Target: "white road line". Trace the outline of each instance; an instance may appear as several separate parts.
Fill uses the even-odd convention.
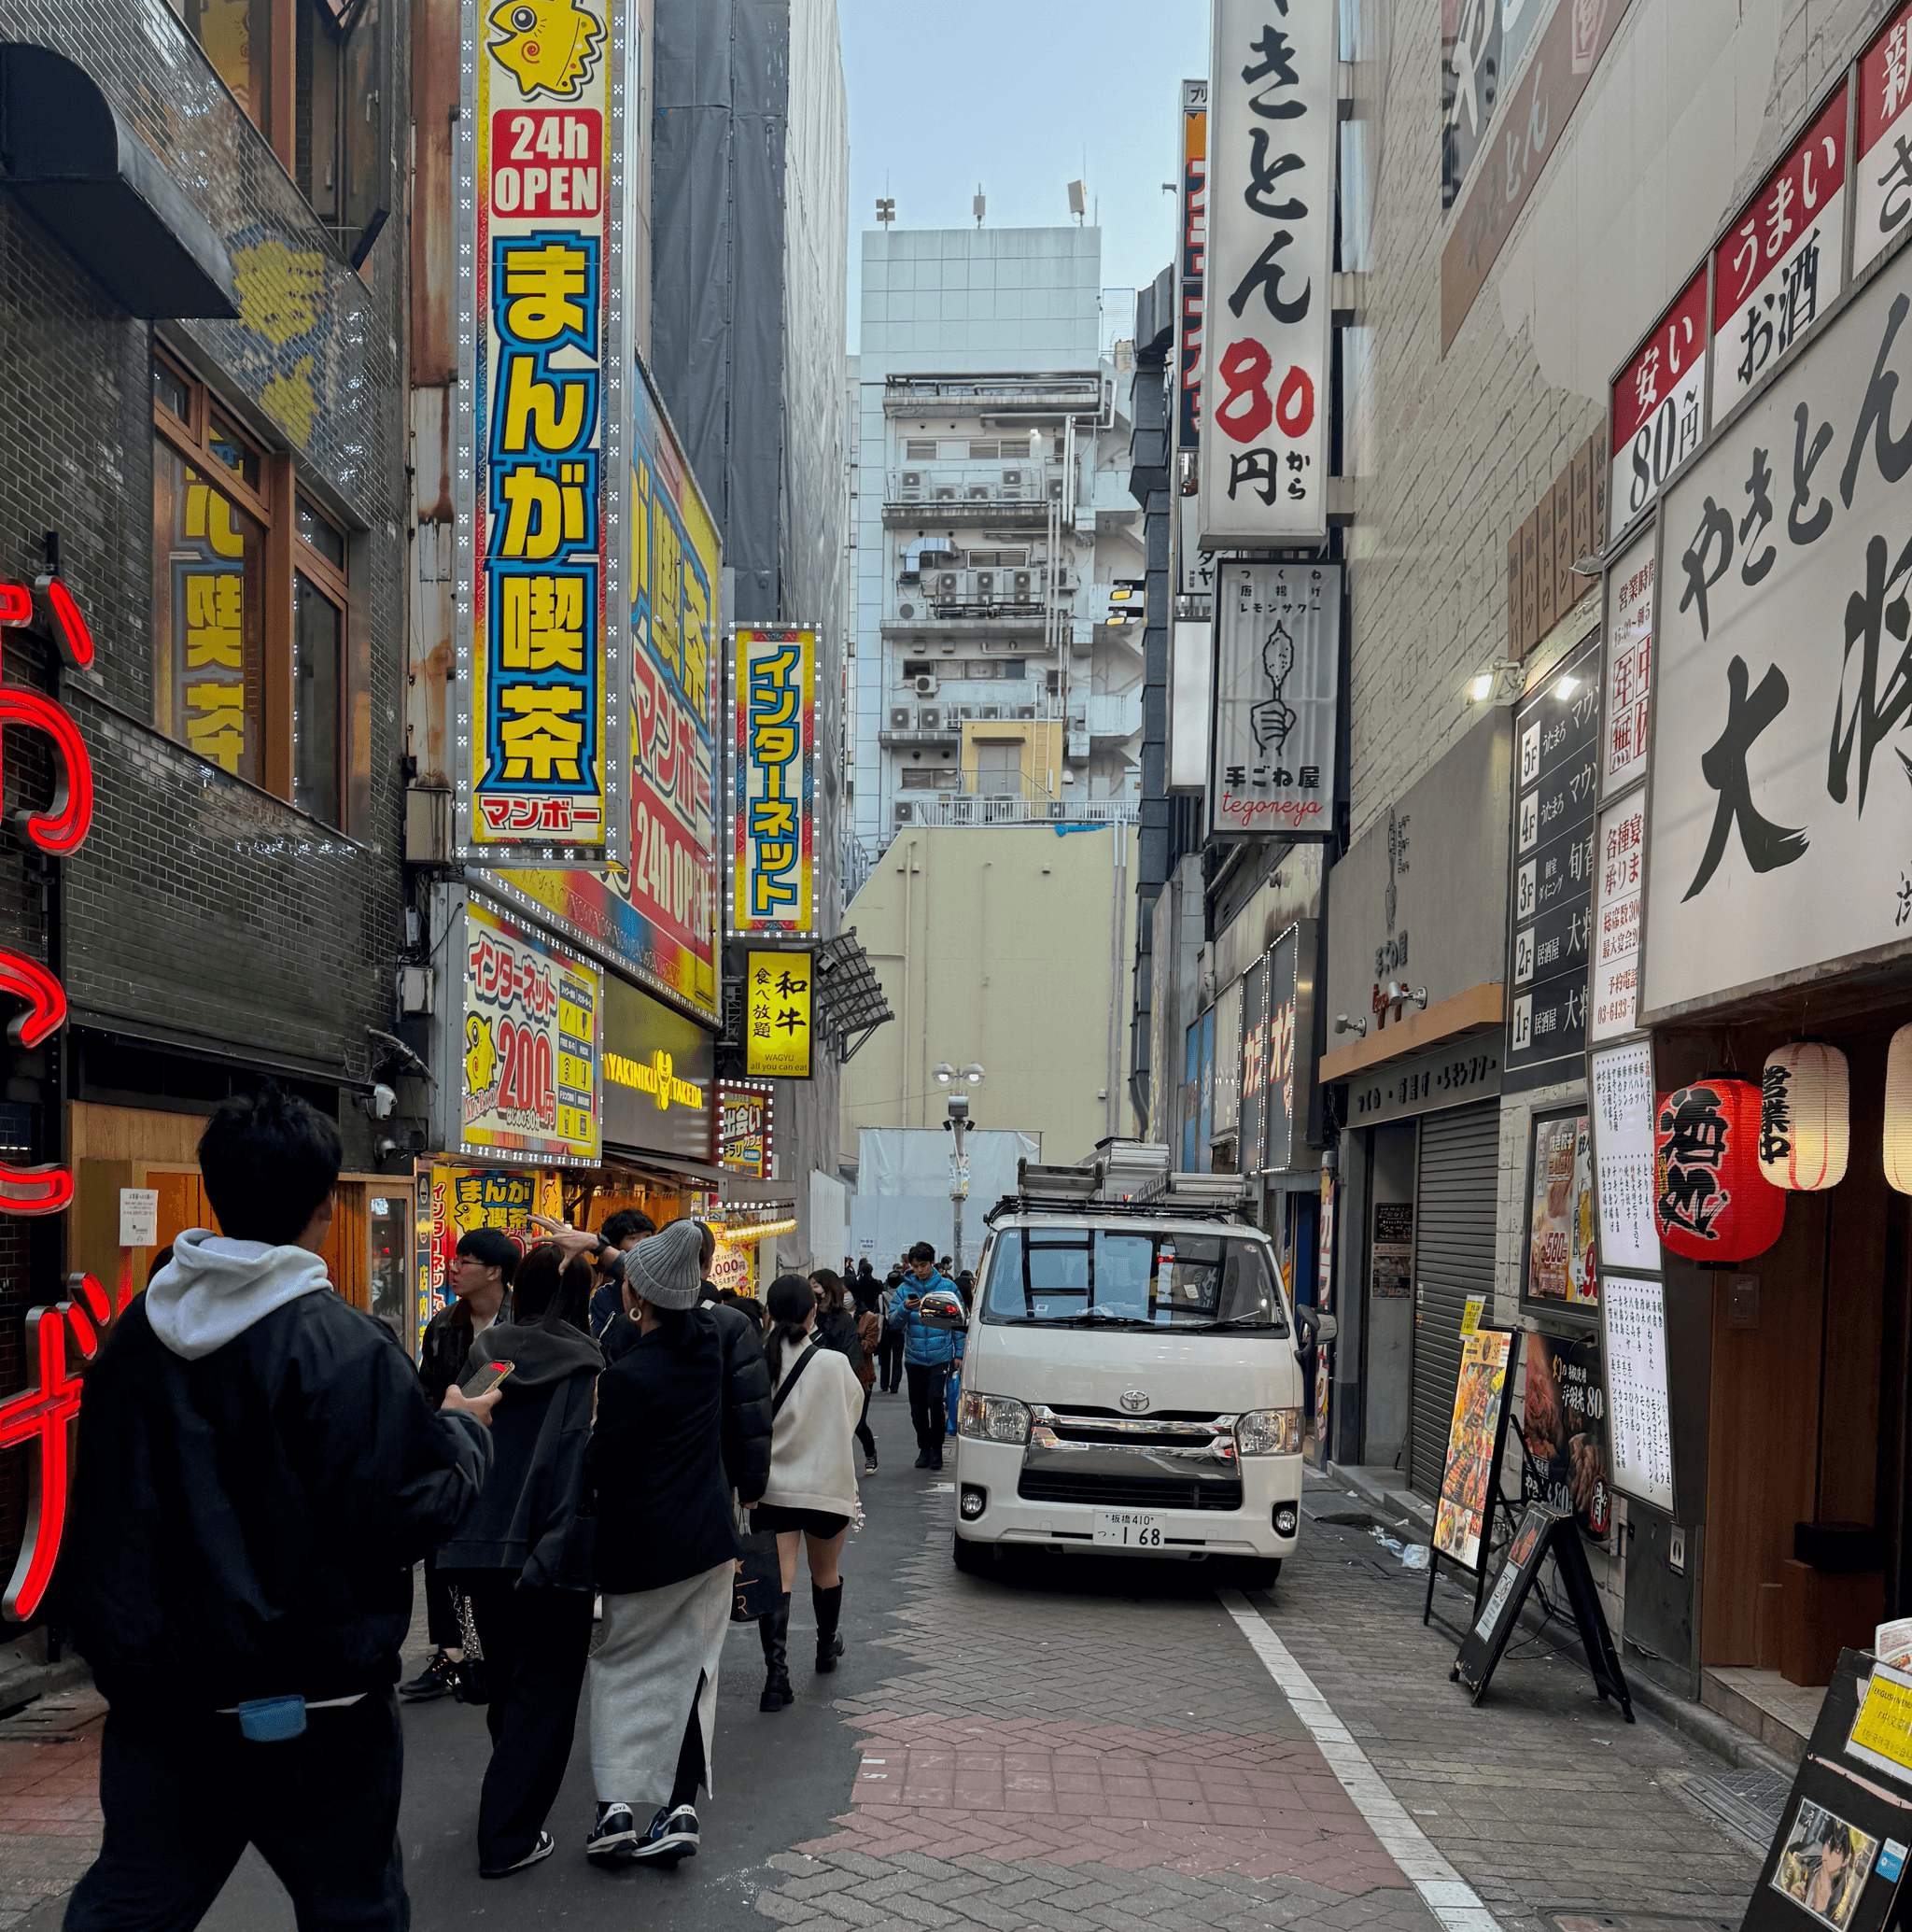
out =
[[[1357,1743],[1278,1635],[1239,1591],[1223,1589],[1216,1595],[1319,1747],[1324,1757],[1379,1840],[1447,1932],[1500,1932],[1498,1922],[1452,1865],[1435,1848],[1384,1782]]]

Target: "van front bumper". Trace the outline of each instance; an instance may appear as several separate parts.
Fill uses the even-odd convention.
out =
[[[1298,1544],[1303,1464],[1300,1454],[1243,1458],[1225,1471],[1226,1480],[1201,1486],[1202,1506],[1195,1506],[1188,1484],[1173,1499],[1150,1492],[1158,1464],[1144,1470],[1138,1458],[1131,1481],[1122,1464],[1097,1457],[1085,1458],[1066,1481],[1057,1478],[1047,1462],[1027,1457],[1023,1445],[958,1437],[955,1463],[958,1536],[978,1544],[1020,1544],[1186,1559],[1214,1555],[1278,1558],[1291,1555]],[[1138,1548],[1094,1541],[1098,1512],[1143,1510],[1160,1518],[1161,1546]]]

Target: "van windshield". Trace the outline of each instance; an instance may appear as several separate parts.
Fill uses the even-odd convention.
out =
[[[1289,1333],[1283,1304],[1261,1243],[1215,1233],[1061,1227],[1004,1230],[997,1238],[981,1313],[985,1324],[1146,1327],[1188,1332],[1251,1330],[1279,1336]]]

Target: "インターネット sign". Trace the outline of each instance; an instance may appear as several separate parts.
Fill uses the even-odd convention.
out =
[[[1199,543],[1202,549],[1324,541],[1328,530],[1329,388],[1338,112],[1338,10],[1322,0],[1278,9],[1255,0],[1213,0],[1206,143],[1208,224],[1203,295]]]
[[[1912,259],[1902,252],[1676,481],[1666,496],[1657,613],[1641,1021],[1652,1022],[1835,961],[1884,956],[1912,947],[1912,795],[1902,760],[1912,755],[1912,679],[1904,654],[1912,576],[1904,484],[1912,463]]]
[[[622,225],[608,213],[623,202],[627,13],[603,0],[550,0],[538,7],[465,0],[461,11],[462,91],[457,133],[459,378],[453,487],[458,536],[456,630],[458,654],[457,843],[465,857],[601,863],[625,855],[622,706],[628,400],[627,272]]]
[[[1228,564],[1216,570],[1216,633],[1209,804],[1210,836],[1241,837],[1264,833],[1291,837],[1326,837],[1332,830],[1339,696],[1342,573],[1338,566],[1309,564]]]
[[[816,631],[808,626],[775,629],[737,628],[734,635],[735,769],[733,815],[733,869],[730,928],[735,934],[804,936],[813,928],[814,761]]]

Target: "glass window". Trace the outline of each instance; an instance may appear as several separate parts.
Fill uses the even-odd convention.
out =
[[[210,454],[257,494],[260,488],[260,462],[259,452],[223,419],[215,414],[210,418],[206,445]]]
[[[157,356],[151,360],[154,401],[183,425],[190,425],[191,392],[190,386],[168,363]]]
[[[252,783],[260,783],[265,543],[262,529],[162,440],[155,446],[155,709],[159,726],[204,760]]]
[[[1103,1324],[1193,1330],[1249,1328],[1286,1335],[1286,1317],[1261,1243],[1241,1236],[1179,1230],[1037,1227],[1005,1230],[995,1245],[982,1319],[991,1324],[1091,1326]]]
[[[342,532],[302,496],[298,502],[298,527],[301,537],[343,575],[346,566],[345,540]]]
[[[408,1354],[413,1351],[412,1305],[409,1279],[408,1194],[401,1185],[388,1195],[373,1194],[368,1202],[367,1222],[369,1294],[371,1312],[390,1326]]]
[[[182,14],[187,28],[198,39],[213,67],[255,124],[263,130],[269,125],[268,93],[271,66],[272,0],[184,0]]]
[[[329,825],[340,824],[339,736],[344,622],[342,611],[301,571],[293,576],[294,698],[293,708],[293,805]]]

